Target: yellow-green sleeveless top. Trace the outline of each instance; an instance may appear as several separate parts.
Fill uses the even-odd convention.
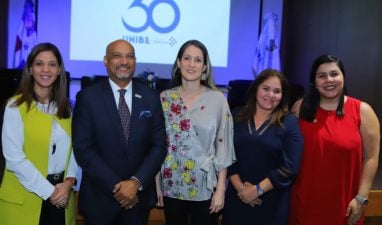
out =
[[[48,167],[49,145],[52,128],[52,122],[54,118],[71,138],[71,119],[59,119],[58,117],[44,113],[38,110],[35,103],[32,104],[30,110],[27,112],[27,105],[24,103],[18,107],[24,124],[24,137],[23,150],[28,160],[40,171],[43,176],[47,176]],[[12,171],[5,169],[2,183],[0,187],[0,225],[38,225],[42,203],[42,199],[34,193],[27,191],[22,185]],[[70,197],[68,206],[65,213],[66,225],[75,225],[75,211],[73,197],[73,193]],[[69,148],[66,166],[67,168],[71,150]]]

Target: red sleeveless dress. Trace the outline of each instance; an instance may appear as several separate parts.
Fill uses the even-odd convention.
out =
[[[346,215],[347,206],[356,195],[359,187],[362,168],[362,144],[360,132],[360,101],[351,97],[347,97],[344,107],[345,116],[341,118],[336,116],[335,111],[329,111],[319,108],[314,122],[310,122],[300,119],[299,123],[304,140],[304,147],[300,171],[292,188],[289,225],[347,225],[348,219]],[[363,224],[364,217],[356,224],[359,225]]]

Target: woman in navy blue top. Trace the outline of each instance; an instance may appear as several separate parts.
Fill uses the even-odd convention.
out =
[[[302,149],[302,138],[296,118],[288,112],[288,97],[287,82],[284,76],[277,70],[264,70],[249,87],[246,105],[235,114],[234,135],[234,144],[237,158],[237,162],[229,167],[228,171],[230,180],[226,194],[226,202],[223,214],[223,225],[245,225],[249,224],[264,225],[280,225],[287,224],[289,204],[290,186],[299,168]]]

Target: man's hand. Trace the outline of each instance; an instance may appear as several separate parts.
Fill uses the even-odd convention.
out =
[[[137,193],[140,185],[136,180],[132,179],[130,179],[122,181],[115,185],[113,192],[114,194],[114,198],[117,200],[121,207],[127,210],[135,206],[138,202],[138,198]]]

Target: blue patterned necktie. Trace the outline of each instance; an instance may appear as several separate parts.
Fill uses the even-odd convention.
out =
[[[124,89],[120,89],[119,92],[120,94],[118,106],[118,110],[121,121],[122,126],[123,128],[123,132],[127,143],[127,141],[128,141],[130,125],[130,112],[127,104],[124,97],[126,90]]]

